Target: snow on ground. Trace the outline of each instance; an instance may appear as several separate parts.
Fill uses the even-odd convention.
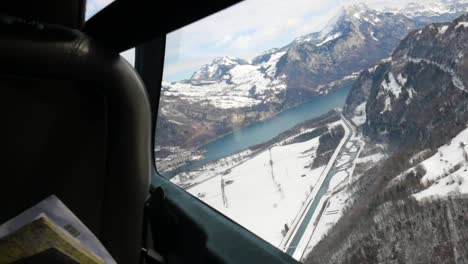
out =
[[[283,237],[282,231],[287,223],[289,226],[319,178],[325,166],[312,170],[305,167],[312,163],[319,143],[318,137],[308,141],[294,144],[272,147],[237,165],[226,172],[224,166],[221,171],[217,170],[208,173],[222,175],[223,171],[225,175],[211,178],[203,175],[198,176],[207,179],[200,184],[191,187],[186,190],[200,199],[275,246],[279,245]]]
[[[375,153],[377,154],[367,155],[369,156],[360,157],[357,159],[357,163],[362,163],[373,162],[375,163],[385,158],[385,155],[382,153]]]
[[[306,256],[315,246],[329,231],[338,221],[342,216],[344,212],[343,209],[346,205],[349,198],[349,194],[345,191],[342,191],[329,198],[326,204],[321,207],[325,209],[324,210],[311,238],[303,255]]]
[[[414,196],[417,200],[421,200],[425,198],[432,197],[444,197],[463,194],[468,194],[468,181],[466,180],[468,176],[468,172],[467,172],[465,167],[462,167],[448,176],[441,179],[435,182],[428,188],[418,193],[414,194]]]
[[[281,58],[282,56],[286,54],[286,52],[275,52],[277,53],[272,54],[270,58],[267,62],[261,64],[260,66],[266,69],[266,73],[272,78],[276,75],[276,65]]]
[[[349,162],[350,160],[350,156],[348,155],[343,155],[341,156],[337,159],[336,164],[336,165],[334,166],[339,167]]]
[[[346,180],[347,180],[348,176],[348,173],[344,170],[336,173],[332,178],[330,182],[330,189],[332,190]]]
[[[260,65],[240,64],[235,63],[231,59],[209,65],[205,65],[203,71],[208,71],[208,75],[212,76],[220,67],[219,63],[232,67],[221,79],[206,81],[195,79],[202,73],[195,73],[192,81],[176,82],[171,83],[167,82],[163,82],[163,94],[166,98],[172,96],[176,96],[191,103],[195,102],[209,104],[218,108],[227,109],[245,107],[251,107],[270,100],[277,94],[285,90],[286,86],[283,75],[275,79],[276,69],[276,64],[286,52],[279,52],[272,55],[268,61]],[[251,95],[256,94],[255,99]],[[262,71],[266,70],[266,74]]]
[[[378,97],[379,97],[385,96],[385,104],[384,109],[380,112],[381,114],[387,111],[391,111],[392,109],[392,99],[390,96],[391,93],[396,99],[398,99],[402,91],[402,89],[405,85],[407,81],[407,78],[405,78],[400,74],[395,78],[394,74],[391,72],[387,75],[388,81],[387,79],[382,82],[381,87],[382,89],[379,90]],[[360,121],[362,120],[357,120]]]
[[[366,123],[366,106],[367,102],[363,102],[363,103],[357,106],[354,111],[354,115],[351,120],[356,126],[360,126]]]
[[[237,165],[247,158],[252,154],[252,150],[246,150],[222,159],[221,159],[216,162],[209,163],[189,172],[183,172],[175,176],[170,180],[175,184],[181,186],[189,186],[201,183],[206,180],[213,177],[219,176],[223,172]]]
[[[300,240],[296,247],[295,251],[292,256],[297,260],[301,260],[308,251],[308,245],[310,241],[310,238],[314,235],[317,221],[321,221],[321,210],[329,197],[330,193],[321,196],[317,208],[314,212],[312,217],[308,225],[304,231]],[[342,116],[342,120],[338,121],[343,127],[345,131],[345,134],[337,148],[336,148],[321,177],[319,185],[322,185],[327,176],[332,170],[334,168],[336,168],[335,163],[341,152],[343,148],[346,148],[346,142],[349,137],[354,138],[351,133],[355,130],[348,126],[348,122]],[[338,176],[338,180],[333,181],[333,177],[329,185],[327,190],[333,190],[345,180],[349,175],[344,171],[339,171],[334,173],[332,177]],[[314,188],[313,192],[309,197],[307,205],[307,209],[314,199],[318,199],[317,194],[319,188]],[[297,229],[293,229],[292,235],[295,235]],[[350,167],[353,165],[349,163],[345,166]],[[343,166],[342,169],[346,169]],[[284,246],[290,246],[289,244]],[[342,179],[340,182],[340,178]]]
[[[446,32],[449,26],[448,25],[444,25],[438,28],[438,34],[442,35],[443,34]]]
[[[379,92],[379,96],[384,95],[384,91],[392,93],[398,99],[402,91],[402,87],[406,84],[407,79],[402,77],[402,76],[403,75],[399,74],[396,79],[391,71],[388,75],[388,82],[386,79],[381,85],[382,88]]]
[[[468,154],[467,155],[468,147],[468,129],[465,129],[454,138],[452,139],[450,143],[439,148],[437,153],[419,164],[426,170],[426,173],[421,180],[422,184],[430,187],[420,192],[415,194],[414,197],[419,200],[433,196],[445,196],[456,193],[463,194],[468,193],[468,182],[465,180],[468,179],[468,172],[467,168]]]
[[[458,22],[457,26],[454,28],[456,29],[460,28],[458,27],[468,28],[468,22],[461,21],[459,22]]]
[[[338,38],[342,35],[341,32],[337,32],[337,33],[327,36],[322,42],[316,45],[317,46],[321,46],[329,42]]]

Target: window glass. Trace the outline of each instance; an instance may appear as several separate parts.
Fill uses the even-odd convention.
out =
[[[134,66],[135,60],[135,48],[131,48],[133,49],[130,49],[119,54],[123,57],[123,58],[129,62],[132,66]]]
[[[93,16],[108,5],[112,3],[115,0],[88,0],[86,4],[86,12],[85,16],[86,20],[90,19]],[[133,48],[128,50],[121,53],[120,55],[126,60],[133,66],[134,66],[135,60],[135,49]]]
[[[87,20],[93,16],[105,7],[114,1],[115,0],[87,0],[86,5],[86,11],[85,16],[86,20]]]
[[[251,0],[243,2],[169,34],[167,38],[166,54],[155,142],[155,157],[158,172],[193,195],[298,260],[308,263],[368,263],[401,261],[408,263],[419,263],[467,261],[466,232],[458,232],[468,227],[468,128],[468,62],[464,59],[468,53],[468,2],[463,0],[380,1],[310,0],[273,1]]]

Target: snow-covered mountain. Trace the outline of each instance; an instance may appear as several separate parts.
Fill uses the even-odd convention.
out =
[[[287,49],[287,53],[282,57],[278,64],[278,74],[285,74],[288,87],[298,88],[306,91],[313,90],[318,93],[325,92],[329,83],[340,79],[373,65],[382,59],[389,56],[392,51],[411,29],[416,28],[416,24],[410,19],[400,14],[384,13],[369,8],[363,4],[349,6],[341,10],[324,29],[313,37],[296,39]]]
[[[208,104],[216,108],[225,109],[249,107],[263,103],[267,103],[274,99],[277,94],[285,90],[286,86],[281,77],[276,77],[276,69],[275,65],[284,52],[278,52],[273,54],[263,61],[256,64],[251,64],[241,59],[230,57],[222,57],[214,59],[211,63],[203,66],[197,71],[193,75],[191,79],[180,82],[170,83],[164,82],[162,86],[163,97],[174,97],[192,103]]]
[[[464,15],[450,23],[433,24],[422,29],[411,32],[401,43],[390,58],[372,69],[364,71],[356,84],[357,93],[368,94],[366,105],[367,118],[363,128],[367,135],[394,143],[400,143],[404,144],[427,141],[437,131],[444,127],[460,124],[460,120],[464,119],[468,120],[468,113],[465,114],[464,106],[468,91],[468,80],[465,73],[467,68],[464,58],[468,50],[468,16]],[[348,102],[355,106],[364,102],[363,98],[358,102]],[[444,119],[432,119],[438,116],[444,116]]]
[[[156,145],[163,148],[177,146],[188,148],[200,145],[243,126],[268,118],[286,109],[307,101],[314,97],[322,95],[355,79],[361,70],[372,66],[390,55],[404,37],[411,31],[426,23],[432,22],[424,4],[420,7],[425,13],[424,21],[404,15],[402,11],[394,12],[374,10],[363,4],[358,4],[341,9],[321,31],[299,37],[286,46],[266,51],[249,61],[232,57],[220,57],[196,71],[190,79],[177,82],[163,82],[157,131],[158,135]],[[438,22],[441,17],[441,8],[433,19]],[[455,6],[460,7],[465,0],[451,3]],[[412,10],[419,10],[414,5]]]
[[[218,81],[222,78],[233,68],[239,65],[244,65],[248,63],[241,59],[233,57],[225,56],[227,57],[220,57],[213,60],[211,64],[204,65],[192,75],[191,80],[194,81],[200,80],[201,81]]]
[[[415,2],[411,2],[402,8],[398,9],[385,8],[384,11],[387,12],[391,12],[400,13],[406,16],[411,18],[426,17],[433,17],[453,15],[457,16],[463,13],[468,12],[468,1],[464,0],[424,0],[426,1]]]
[[[163,89],[164,95],[171,96],[179,95],[184,100],[206,103],[218,108],[236,108],[249,107],[276,99],[282,100],[282,94],[288,90],[301,90],[313,97],[327,91],[322,86],[343,78],[366,67],[371,66],[390,53],[397,44],[415,25],[410,19],[398,14],[385,14],[371,9],[363,4],[343,8],[339,13],[322,31],[301,37],[295,40],[291,44],[279,49],[272,49],[263,53],[256,57],[250,62],[235,57],[222,57],[214,59],[210,64],[204,65],[192,75],[191,79],[173,83],[163,82]],[[299,103],[295,98],[286,98],[291,100],[293,105]]]
[[[344,109],[345,115],[359,125],[367,141],[366,146],[384,145],[388,156],[385,160],[360,169],[359,179],[349,189],[353,194],[353,205],[326,237],[315,247],[306,263],[464,263],[468,262],[467,233],[460,230],[466,230],[468,223],[466,211],[468,203],[468,79],[467,75],[468,33],[468,15],[463,15],[449,23],[433,24],[411,32],[400,44],[389,58],[362,72],[353,86]]]

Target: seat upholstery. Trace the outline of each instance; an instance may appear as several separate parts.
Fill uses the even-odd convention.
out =
[[[92,39],[79,31],[58,25],[35,23],[15,17],[1,16],[0,21],[0,121],[0,146],[3,154],[0,163],[0,224],[52,194],[56,195],[94,232],[118,263],[137,263],[140,249],[143,208],[148,191],[150,178],[150,151],[151,117],[149,104],[144,85],[130,65],[118,55],[107,51]]]
[[[61,25],[67,27],[75,29],[81,29],[84,25],[84,18],[86,3],[84,0],[43,0],[39,1],[23,0],[15,0],[13,1],[4,1],[0,8],[0,14],[4,15],[17,16],[27,20],[28,21],[39,21],[44,23]]]

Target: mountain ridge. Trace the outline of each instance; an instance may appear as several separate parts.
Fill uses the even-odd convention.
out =
[[[323,95],[354,80],[362,69],[373,66],[383,59],[388,57],[406,35],[412,30],[416,29],[418,24],[404,15],[379,11],[370,8],[365,5],[356,5],[342,9],[322,31],[304,35],[281,48],[270,49],[254,57],[251,61],[227,56],[214,59],[211,63],[204,65],[188,79],[180,82],[163,82],[161,92],[160,111],[158,121],[156,144],[159,148],[173,147],[178,145],[184,148],[192,148],[203,144],[229,132],[252,123],[269,118],[282,111],[305,102],[315,97]]]
[[[368,146],[385,144],[388,155],[386,159],[361,171],[356,182],[349,186],[348,190],[353,192],[353,204],[320,243],[315,246],[305,263],[432,263],[466,263],[468,259],[467,237],[465,232],[468,222],[466,217],[468,149],[467,139],[468,131],[468,96],[467,89],[468,79],[464,73],[468,72],[467,56],[468,52],[468,15],[465,14],[448,23],[436,23],[411,32],[401,42],[390,57],[374,67],[362,71],[353,87],[344,109],[344,114],[359,125]]]

